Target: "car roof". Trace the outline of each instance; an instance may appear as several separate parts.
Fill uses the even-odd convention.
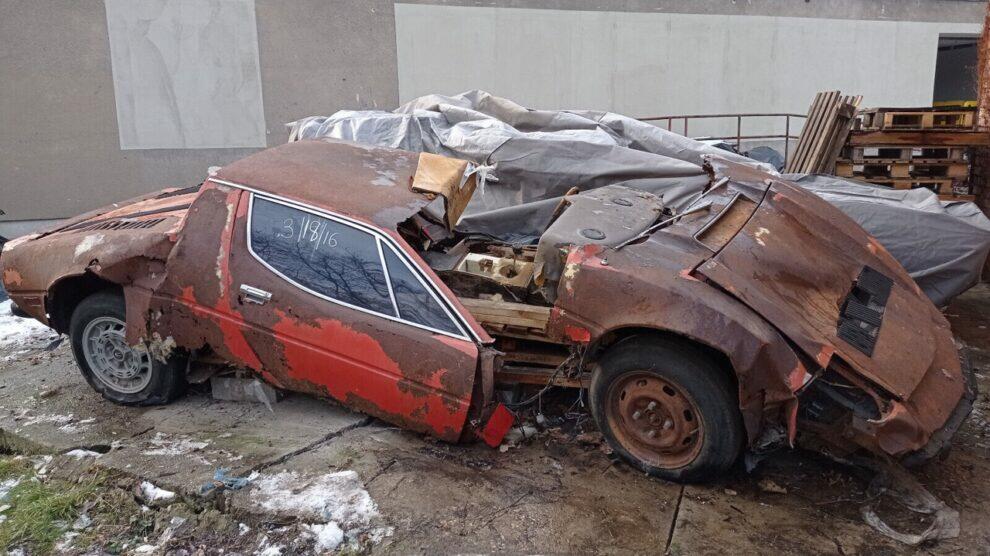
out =
[[[296,141],[262,151],[222,167],[210,180],[217,183],[240,186],[370,222],[385,228],[392,229],[431,202],[431,197],[412,191],[411,187],[419,162],[419,153],[330,139]]]

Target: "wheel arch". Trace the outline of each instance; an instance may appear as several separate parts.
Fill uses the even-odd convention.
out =
[[[719,348],[698,338],[692,337],[682,332],[663,328],[639,325],[631,325],[615,328],[607,331],[595,338],[588,346],[585,357],[585,366],[594,365],[601,356],[610,348],[620,343],[636,338],[645,338],[654,337],[680,344],[709,358],[723,371],[736,390],[735,393],[738,401],[738,378],[729,356]]]
[[[122,294],[121,286],[100,277],[91,272],[87,271],[81,274],[70,275],[60,278],[49,287],[46,297],[46,309],[49,315],[49,325],[59,333],[68,333],[70,321],[73,313],[80,302],[91,295],[104,290],[115,290]]]

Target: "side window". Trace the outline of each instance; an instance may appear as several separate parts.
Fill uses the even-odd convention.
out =
[[[373,235],[344,224],[295,208],[254,196],[251,216],[250,245],[253,252],[274,270],[300,286],[338,301],[387,315],[395,315],[383,269],[376,239]]]
[[[412,322],[435,329],[458,335],[460,332],[436,300],[417,279],[406,265],[394,254],[390,248],[384,248],[383,251],[400,318]]]

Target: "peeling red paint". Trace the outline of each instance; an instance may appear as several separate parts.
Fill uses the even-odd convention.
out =
[[[588,343],[591,339],[591,332],[587,329],[576,326],[569,325],[565,325],[564,330],[567,337],[573,341],[581,343]]]
[[[439,437],[456,440],[465,422],[469,406],[469,400],[457,400],[456,409],[452,412],[438,395],[422,395],[440,386],[438,369],[437,379],[431,384],[408,383],[411,389],[405,390],[398,385],[405,377],[398,364],[383,351],[380,344],[369,335],[360,333],[337,321],[318,319],[316,325],[300,323],[280,312],[274,331],[283,347],[287,366],[292,378],[324,386],[329,395],[343,402],[356,404],[364,411],[386,417],[421,415],[431,432]],[[331,339],[334,351],[293,339],[320,336]]]

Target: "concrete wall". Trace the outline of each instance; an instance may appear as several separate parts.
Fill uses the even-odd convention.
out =
[[[254,0],[265,143],[270,146],[286,140],[283,124],[299,117],[345,109],[390,108],[422,91],[449,93],[481,87],[539,107],[577,107],[617,109],[638,117],[653,112],[768,110],[804,112],[814,90],[832,87],[867,94],[866,104],[930,100],[935,51],[929,44],[936,33],[978,32],[985,2],[938,0],[746,0],[492,0],[462,1],[408,0],[393,5],[393,0]],[[0,235],[31,229],[31,222],[60,218],[157,188],[197,183],[209,166],[227,163],[257,150],[253,148],[143,148],[122,150],[104,0],[0,0],[0,210]],[[852,43],[885,55],[884,63],[870,72],[851,62]],[[185,3],[196,9],[195,0],[140,0],[144,3]],[[164,71],[176,85],[191,74]],[[818,52],[834,52],[845,59],[829,63]],[[792,73],[772,72],[770,61]]]
[[[817,90],[839,89],[848,94],[862,94],[868,105],[922,106],[931,104],[939,33],[979,32],[979,24],[806,18],[753,15],[674,14],[419,5],[397,4],[396,17],[400,100],[404,101],[431,92],[449,93],[477,87],[536,108],[606,109],[636,117],[679,114],[707,114],[774,111],[804,113]],[[692,124],[691,134],[734,133],[734,121],[718,125]],[[749,122],[745,133],[767,133],[773,122]],[[446,29],[445,33],[429,33],[434,28]]]
[[[6,212],[0,221],[29,221],[64,217],[157,188],[192,185],[203,178],[208,167],[233,161],[258,149],[221,148],[121,150],[111,68],[106,11],[102,0],[23,1],[0,0],[0,209]],[[286,141],[284,123],[303,116],[346,108],[393,107],[397,102],[394,20],[390,1],[256,0],[255,5],[266,142],[270,146]]]

